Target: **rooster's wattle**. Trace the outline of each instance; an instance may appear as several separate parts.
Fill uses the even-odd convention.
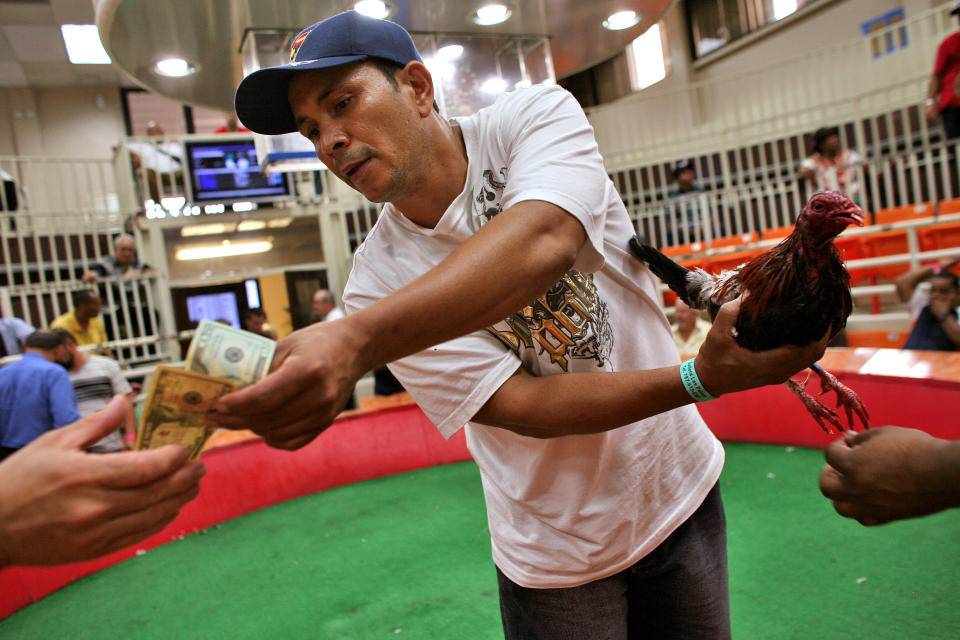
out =
[[[850,224],[863,225],[863,210],[840,192],[816,193],[801,211],[792,234],[773,248],[739,267],[713,275],[701,269],[686,269],[647,244],[637,235],[629,241],[630,249],[691,308],[709,311],[711,318],[715,317],[721,305],[744,295],[734,329],[736,342],[745,348],[758,351],[789,345],[804,346],[820,340],[828,333],[832,337],[842,330],[851,311],[850,278],[833,243],[834,238]],[[857,395],[817,364],[810,368],[821,378],[822,395],[830,391],[837,392],[838,407],[843,406],[852,429],[855,412],[867,428],[868,413]],[[830,433],[824,419],[839,430],[844,430],[835,412],[804,391],[809,375],[801,382],[791,380],[786,383],[824,430]]]

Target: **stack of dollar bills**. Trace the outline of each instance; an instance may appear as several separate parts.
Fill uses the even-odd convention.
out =
[[[187,352],[184,368],[158,366],[150,382],[147,398],[138,427],[136,450],[156,448],[173,443],[180,444],[189,449],[191,461],[198,458],[205,443],[215,430],[206,425],[205,417],[219,397],[260,380],[268,374],[276,345],[272,339],[216,322],[202,320]]]

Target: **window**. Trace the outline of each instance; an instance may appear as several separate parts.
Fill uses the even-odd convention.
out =
[[[865,22],[861,25],[861,30],[864,36],[868,38],[873,58],[878,58],[884,55],[892,53],[898,48],[905,48],[908,44],[907,30],[903,23],[906,16],[902,7],[884,14],[872,20]],[[897,23],[902,26],[896,28]]]
[[[669,71],[667,59],[664,53],[667,49],[664,36],[665,32],[659,23],[652,26],[628,46],[626,54],[628,67],[630,74],[631,89],[635,91],[643,89],[664,79]]]
[[[694,58],[700,58],[730,43],[743,36],[761,29],[768,25],[788,17],[800,9],[819,0],[688,0],[686,4],[687,18],[690,31]]]

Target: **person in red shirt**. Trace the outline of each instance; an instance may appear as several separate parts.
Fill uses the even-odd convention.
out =
[[[960,137],[960,97],[957,93],[956,83],[960,66],[960,32],[954,32],[945,38],[938,47],[934,69],[929,84],[928,96],[925,102],[927,119],[931,124],[935,123],[938,117],[941,119],[948,138]],[[960,0],[955,3],[950,15],[960,15]]]
[[[213,133],[218,134],[244,132],[250,132],[250,130],[244,127],[238,125],[238,122],[236,117],[232,115],[228,115],[223,126],[216,128]]]

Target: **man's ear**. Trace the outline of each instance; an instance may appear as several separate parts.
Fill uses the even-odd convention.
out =
[[[431,74],[424,64],[418,61],[410,61],[400,72],[401,78],[397,78],[408,85],[411,89],[421,117],[428,117],[433,110],[434,96],[434,86]]]

